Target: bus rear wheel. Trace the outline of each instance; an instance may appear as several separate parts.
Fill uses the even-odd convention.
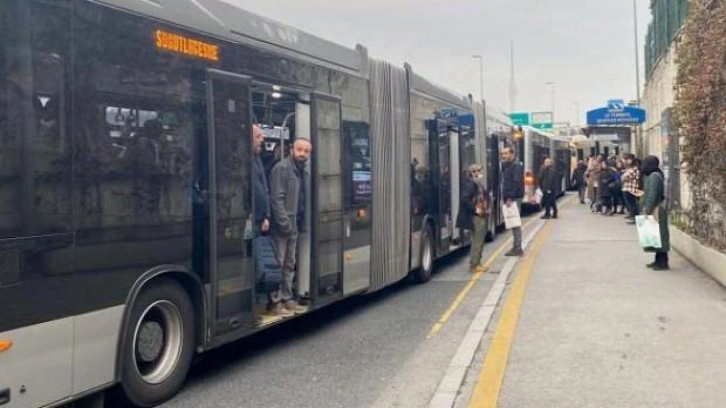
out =
[[[418,283],[424,283],[430,280],[433,272],[434,262],[435,256],[433,242],[433,233],[430,224],[427,224],[424,228],[422,233],[421,240],[420,267],[414,271],[413,276],[414,281]]]
[[[143,290],[133,305],[129,320],[129,328],[124,339],[124,349],[121,385],[121,389],[126,400],[135,406],[148,407],[156,405],[170,398],[179,390],[185,379],[191,363],[194,351],[194,336],[195,332],[193,306],[188,294],[180,284],[172,280],[164,279]]]

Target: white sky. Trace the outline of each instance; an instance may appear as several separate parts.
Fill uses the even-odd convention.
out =
[[[357,42],[367,47],[370,55],[402,66],[404,62],[410,63],[415,71],[435,83],[462,94],[479,94],[479,63],[471,57],[477,53],[484,57],[484,94],[487,102],[505,110],[509,109],[509,41],[515,42],[515,73],[517,89],[516,111],[550,110],[552,98],[548,82],[555,82],[555,120],[575,122],[577,114],[573,102],[578,102],[582,124],[586,110],[601,106],[609,99],[635,100],[635,65],[633,23],[633,2],[627,0],[351,0],[224,0],[249,10],[343,45],[354,47]],[[647,24],[650,20],[649,0],[634,0],[638,2],[639,48],[642,79],[643,71],[643,45]]]

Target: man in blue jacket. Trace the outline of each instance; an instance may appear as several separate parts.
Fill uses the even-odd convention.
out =
[[[502,173],[501,178],[502,194],[502,198],[504,205],[509,206],[515,205],[519,212],[521,209],[521,205],[524,194],[524,173],[522,163],[516,160],[513,147],[509,146],[501,150]],[[522,232],[521,227],[512,228],[514,244],[512,249],[504,255],[508,256],[519,256],[523,255],[522,242]]]

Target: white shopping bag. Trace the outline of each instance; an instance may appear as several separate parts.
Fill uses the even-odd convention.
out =
[[[502,205],[502,212],[505,224],[505,227],[507,230],[519,227],[522,225],[520,216],[520,212],[517,204],[518,203],[514,202],[509,205],[505,204]]]
[[[542,203],[543,193],[541,189],[537,188],[536,192],[535,193],[535,200],[537,204],[541,204]]]
[[[662,246],[659,223],[653,215],[640,215],[635,217],[639,242],[640,246],[644,248],[661,248]]]

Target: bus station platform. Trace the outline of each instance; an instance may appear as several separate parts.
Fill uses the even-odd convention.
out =
[[[452,398],[446,398],[448,377],[444,377],[431,401],[430,406],[485,407],[726,407],[726,290],[673,250],[670,254],[670,271],[653,271],[645,266],[653,258],[638,246],[636,228],[625,223],[623,217],[595,215],[571,198],[565,199],[559,220],[542,221],[540,232],[533,236],[524,257],[517,261],[476,352]]]

